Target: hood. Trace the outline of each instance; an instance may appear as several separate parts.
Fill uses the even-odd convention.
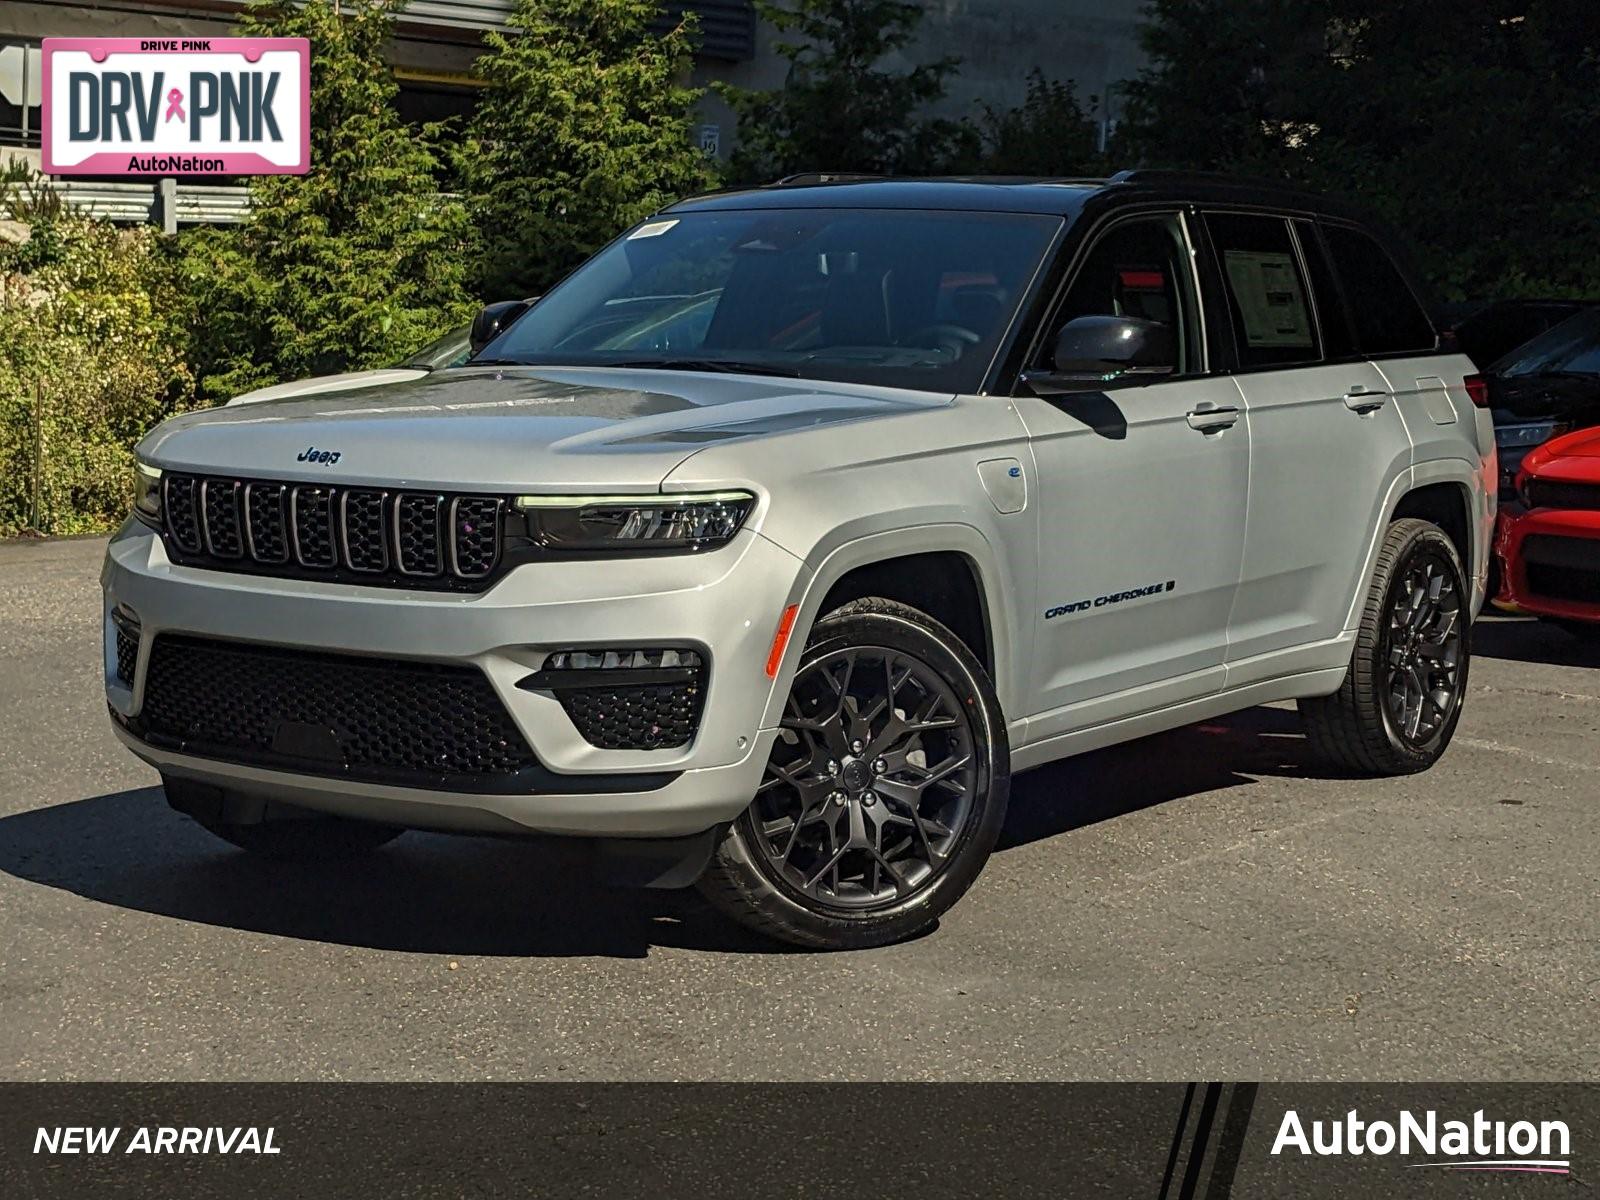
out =
[[[428,373],[420,369],[397,367],[315,377],[275,385],[240,394],[227,401],[228,405],[239,405],[298,396],[350,390],[388,383],[414,380]]]
[[[689,372],[582,368],[465,368],[436,371],[413,381],[231,406],[175,417],[154,430],[139,447],[141,457],[164,468],[246,476],[449,489],[515,490],[546,486],[571,491],[657,486],[677,465],[707,444],[853,422],[950,404],[952,395],[778,378]]]
[[[1523,470],[1547,479],[1584,483],[1600,483],[1600,428],[1586,428],[1555,438],[1532,451],[1523,461]]]

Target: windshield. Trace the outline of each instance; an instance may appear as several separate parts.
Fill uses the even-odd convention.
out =
[[[430,371],[464,364],[470,355],[470,331],[466,326],[445,334],[417,351],[398,366],[406,368]]]
[[[482,351],[478,361],[555,365],[622,365],[754,372],[952,392],[975,392],[1061,222],[1058,217],[999,213],[798,209],[694,213],[648,221],[600,252]]]
[[[1600,306],[1579,313],[1511,351],[1490,368],[1491,373],[1505,377],[1548,375],[1600,375]]]

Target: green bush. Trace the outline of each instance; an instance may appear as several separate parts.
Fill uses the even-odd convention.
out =
[[[408,126],[394,105],[399,89],[387,56],[399,0],[377,0],[341,6],[332,0],[250,0],[237,29],[246,36],[307,36],[311,46],[311,170],[305,175],[262,176],[252,181],[250,217],[237,229],[196,229],[180,235],[186,291],[193,309],[193,354],[201,397],[212,403],[275,382],[394,364],[452,327],[466,324],[475,308],[465,288],[468,224],[463,204],[438,192],[440,129]]]
[[[132,448],[151,426],[190,402],[193,383],[185,355],[174,267],[157,234],[145,228],[127,230],[60,211],[30,210],[13,190],[0,212],[12,234],[26,233],[26,241],[0,240],[0,537],[31,529],[58,535],[109,529],[126,514],[131,503]]]

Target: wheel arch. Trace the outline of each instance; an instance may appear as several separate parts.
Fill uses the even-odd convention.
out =
[[[1471,492],[1465,484],[1454,480],[1441,481],[1417,483],[1400,496],[1389,517],[1389,523],[1406,518],[1418,518],[1439,526],[1451,540],[1460,556],[1464,572],[1469,580],[1474,579],[1474,572],[1480,564],[1480,554],[1474,543]]]
[[[963,525],[939,525],[880,532],[849,541],[830,550],[807,581],[766,716],[765,725],[775,723],[789,689],[801,647],[817,621],[839,605],[869,595],[895,600],[920,610],[949,627],[984,666],[1007,715],[1015,711],[1012,633],[1001,598],[1010,593],[991,545],[976,528]]]
[[[1463,459],[1442,459],[1420,463],[1396,476],[1377,512],[1377,520],[1370,534],[1365,563],[1346,611],[1345,635],[1353,634],[1387,529],[1394,520],[1416,516],[1440,524],[1461,555],[1464,574],[1473,592],[1472,612],[1475,617],[1482,603],[1495,515],[1494,503],[1483,493],[1485,475],[1478,465]]]

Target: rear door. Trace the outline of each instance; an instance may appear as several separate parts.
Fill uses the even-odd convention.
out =
[[[1250,490],[1241,580],[1229,630],[1228,686],[1290,671],[1337,665],[1346,654],[1336,644],[1365,576],[1368,551],[1392,483],[1411,463],[1411,442],[1384,375],[1358,351],[1350,318],[1313,223],[1267,213],[1214,211],[1204,217],[1231,315],[1231,348],[1250,433]]]

